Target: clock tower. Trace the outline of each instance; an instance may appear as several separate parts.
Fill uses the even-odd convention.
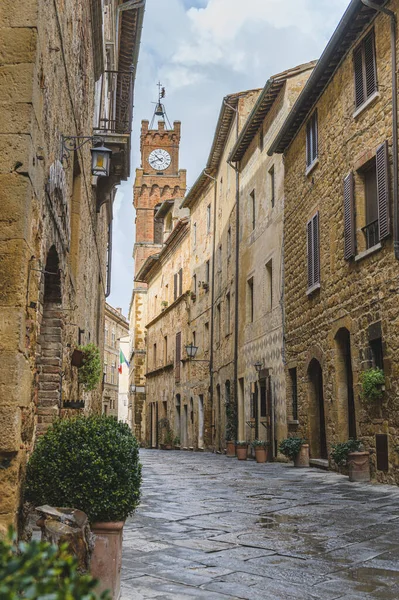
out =
[[[144,441],[145,429],[145,383],[146,361],[145,328],[147,321],[147,285],[136,281],[136,277],[147,258],[162,251],[164,234],[163,219],[155,217],[163,203],[176,201],[173,212],[175,218],[179,217],[179,207],[186,191],[186,170],[179,169],[179,152],[181,124],[178,120],[173,123],[173,129],[169,125],[163,105],[158,103],[155,114],[167,119],[167,126],[165,120],[159,120],[154,130],[147,119],[142,121],[140,145],[141,155],[141,168],[137,169],[134,186],[134,204],[136,215],[135,224],[136,230],[133,254],[135,278],[129,316],[132,341],[132,350],[130,364],[130,397],[132,401],[134,432],[139,441]]]

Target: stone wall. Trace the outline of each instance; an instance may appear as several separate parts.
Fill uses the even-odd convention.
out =
[[[374,473],[379,481],[399,482],[399,458],[396,451],[398,428],[399,363],[397,358],[399,343],[397,325],[399,314],[397,295],[397,263],[394,257],[392,239],[385,240],[370,253],[363,253],[364,200],[361,167],[374,156],[378,146],[388,139],[390,171],[392,177],[392,114],[390,36],[390,22],[387,16],[378,15],[374,22],[378,87],[379,93],[373,102],[354,118],[353,47],[347,54],[317,104],[319,149],[317,166],[306,176],[305,145],[306,123],[300,130],[286,153],[285,210],[284,232],[285,250],[286,355],[289,368],[296,368],[298,379],[299,425],[297,431],[308,439],[314,458],[320,453],[320,406],[324,408],[327,452],[333,443],[349,439],[347,368],[353,375],[354,407],[357,435],[371,452]],[[372,364],[370,343],[372,331],[378,329],[382,332],[383,366],[386,378],[386,391],[381,402],[372,407],[360,398],[359,374]],[[344,260],[343,181],[350,171],[354,172],[358,247],[356,259]],[[307,251],[306,232],[307,222],[318,210],[320,217],[320,289],[307,295]],[[376,470],[376,433],[388,436],[388,470]],[[388,7],[398,12],[399,2],[395,1]],[[344,339],[349,340],[349,350],[343,351]],[[320,405],[320,388],[325,401]]]

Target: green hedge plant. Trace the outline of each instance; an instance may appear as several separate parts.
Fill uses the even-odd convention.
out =
[[[14,534],[10,528],[7,539],[0,540],[0,600],[36,599],[51,600],[96,600],[98,597],[93,590],[98,582],[88,574],[82,574],[78,572],[78,560],[68,552],[68,548],[65,544],[58,547],[49,543],[35,540],[28,543],[16,542]],[[111,600],[111,596],[106,591],[99,597],[103,600]]]
[[[83,386],[85,391],[91,391],[96,388],[101,379],[102,373],[102,368],[99,348],[94,344],[90,343],[85,346],[79,346],[79,350],[83,351],[83,360],[82,365],[79,369],[78,374],[78,380]]]
[[[139,446],[127,424],[118,422],[115,418],[104,416],[79,416],[73,419],[56,421],[38,441],[27,466],[26,498],[36,506],[47,504],[56,507],[72,507],[85,511],[91,523],[101,521],[122,521],[132,514],[139,503],[141,479],[141,465],[139,461]]]
[[[294,461],[301,449],[302,445],[306,443],[305,439],[297,437],[290,437],[281,441],[279,448],[280,452],[291,460]]]
[[[332,444],[331,458],[337,466],[346,466],[349,453],[354,452],[361,450],[362,446],[361,442],[358,440],[352,438],[347,441],[342,443]]]
[[[383,387],[385,384],[385,378],[384,373],[379,367],[374,367],[364,371],[360,375],[361,391],[361,395],[362,399],[371,402],[375,402],[381,399],[383,394]]]

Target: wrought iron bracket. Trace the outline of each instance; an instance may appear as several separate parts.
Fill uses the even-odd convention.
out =
[[[104,145],[104,138],[100,136],[96,135],[92,136],[65,136],[61,134],[60,149],[60,161],[61,163],[69,158],[71,152],[78,150],[91,141],[93,145]]]

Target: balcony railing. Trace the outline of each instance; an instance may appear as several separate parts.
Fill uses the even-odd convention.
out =
[[[362,228],[365,237],[366,243],[366,248],[368,249],[374,246],[379,242],[378,225],[378,219],[369,224]]]
[[[133,101],[133,72],[115,71],[105,71],[102,78],[99,116],[96,130],[100,132],[108,133],[127,134],[131,132],[131,128]]]

